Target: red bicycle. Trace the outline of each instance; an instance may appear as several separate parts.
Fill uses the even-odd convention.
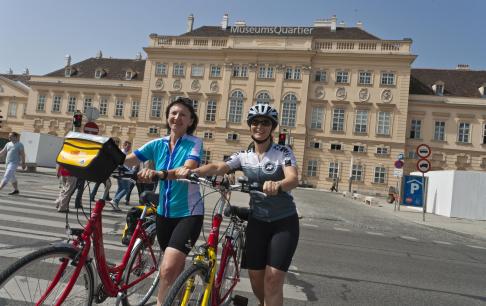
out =
[[[147,193],[141,198],[145,205],[127,249],[120,264],[112,264],[107,262],[103,245],[102,214],[107,194],[106,190],[102,199],[98,199],[84,228],[69,229],[69,234],[73,239],[65,243],[58,243],[36,251],[18,260],[0,274],[0,305],[7,305],[79,305],[91,305],[93,301],[100,303],[109,297],[116,297],[116,304],[131,305],[142,305],[146,303],[158,285],[158,270],[162,255],[156,239],[155,222],[145,215],[153,200],[158,201],[158,197],[153,193]],[[136,173],[119,169],[118,177],[129,178],[136,178]],[[92,244],[97,273],[101,282],[97,286],[93,266],[93,259],[89,256]]]
[[[233,291],[239,281],[241,257],[245,242],[245,232],[249,209],[231,206],[227,196],[228,192],[235,190],[250,193],[257,193],[261,196],[267,196],[258,190],[259,185],[249,185],[245,178],[240,178],[237,185],[222,184],[215,187],[212,181],[191,175],[187,182],[207,187],[219,193],[219,197],[216,203],[212,221],[212,226],[206,243],[197,247],[194,252],[192,264],[182,272],[168,292],[164,305],[209,305],[213,306],[227,304],[232,301],[235,305],[247,305],[247,298],[233,294]],[[217,263],[217,254],[220,230],[223,214],[231,219],[224,235],[222,250],[219,267]]]

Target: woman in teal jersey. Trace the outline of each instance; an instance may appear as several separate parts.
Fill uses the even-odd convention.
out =
[[[176,178],[174,169],[179,168],[193,169],[199,166],[202,153],[202,140],[192,135],[198,125],[198,118],[194,110],[192,100],[185,98],[178,98],[166,107],[166,119],[170,135],[150,141],[127,156],[125,163],[128,167],[149,160],[153,162],[155,170],[149,169],[143,169],[139,174],[139,178],[144,181],[150,181],[156,177],[160,179],[160,195],[157,213],[157,237],[164,254],[163,260],[160,267],[160,285],[157,298],[157,306],[162,303],[167,291],[184,268],[185,258],[198,238],[203,224],[204,206],[199,190],[199,186],[170,180]]]

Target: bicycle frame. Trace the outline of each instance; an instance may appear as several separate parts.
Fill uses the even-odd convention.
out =
[[[93,249],[96,260],[96,264],[97,272],[103,285],[103,289],[106,294],[111,297],[116,297],[119,292],[122,292],[138,283],[150,275],[158,269],[152,268],[150,272],[142,275],[129,284],[120,284],[122,279],[124,269],[125,269],[137,239],[140,237],[142,241],[148,241],[149,238],[146,233],[142,228],[142,221],[146,215],[147,207],[146,205],[143,211],[141,217],[137,220],[137,224],[127,249],[119,265],[111,266],[107,264],[104,249],[102,227],[102,211],[106,203],[100,198],[96,203],[89,220],[81,234],[73,241],[72,246],[79,250],[80,253],[76,262],[76,268],[73,274],[56,305],[61,305],[69,294],[75,283],[84,264],[89,260],[89,253],[91,246],[91,235],[93,240]],[[43,295],[37,305],[41,305],[49,295],[61,277],[68,263],[66,260],[59,268],[55,278],[49,287]],[[156,258],[154,253],[150,244],[148,245],[151,255],[153,261],[156,262]],[[113,280],[111,275],[114,275]]]

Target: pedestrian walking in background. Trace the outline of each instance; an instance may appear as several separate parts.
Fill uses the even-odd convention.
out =
[[[331,193],[333,191],[338,192],[338,180],[339,179],[335,178],[334,177],[332,185],[330,189]]]
[[[120,211],[119,204],[120,200],[125,196],[126,196],[130,189],[132,183],[130,179],[117,179],[118,184],[118,188],[116,193],[112,201],[108,202],[114,207],[112,208],[116,211]],[[127,141],[126,140],[123,144],[121,151],[125,153],[125,154],[129,154],[131,150],[131,142]]]
[[[11,182],[14,189],[9,195],[19,194],[18,184],[15,175],[18,166],[21,165],[22,169],[26,169],[25,158],[25,153],[23,144],[19,142],[20,135],[14,131],[9,134],[9,140],[10,140],[0,152],[0,157],[3,157],[6,153],[6,166],[4,176],[0,184],[0,190],[6,186],[8,182]]]
[[[63,167],[58,165],[57,168],[57,175],[62,183],[61,189],[58,197],[55,201],[56,207],[59,212],[69,212],[69,203],[73,193],[74,193],[76,186],[77,178],[71,175],[68,170]]]

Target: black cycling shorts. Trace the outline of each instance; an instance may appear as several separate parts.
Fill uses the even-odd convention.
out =
[[[287,272],[298,244],[299,236],[299,222],[298,215],[296,214],[285,218],[271,222],[261,221],[250,217],[248,221],[246,237],[246,246],[241,267],[254,270],[261,270],[265,269],[266,265],[270,266],[282,271]]]
[[[161,216],[157,214],[156,221],[156,226],[157,238],[160,246],[163,251],[168,247],[174,248],[186,254],[188,254],[196,242],[200,234],[203,223],[204,215],[199,215],[177,218],[169,218]]]

